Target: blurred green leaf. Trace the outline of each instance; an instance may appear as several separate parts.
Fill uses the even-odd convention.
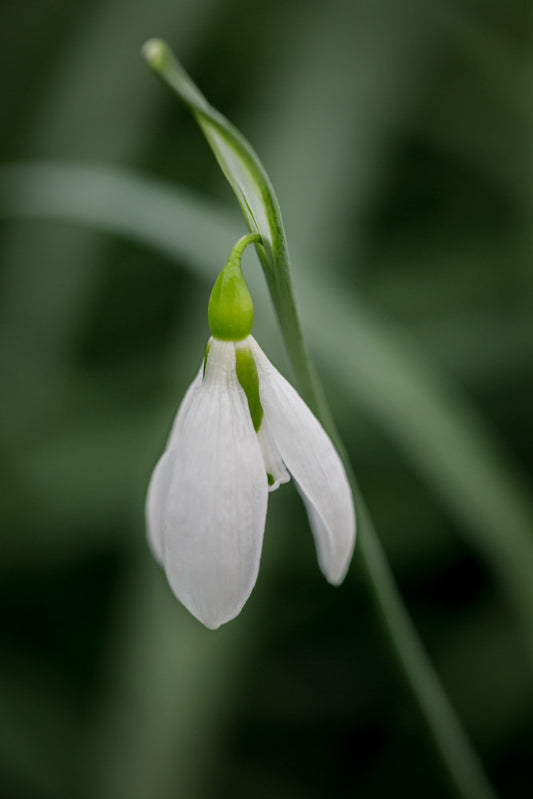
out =
[[[384,627],[397,649],[398,659],[423,713],[443,762],[458,790],[466,796],[491,796],[491,789],[473,752],[426,659],[389,574],[388,569],[360,495],[357,499],[361,544],[370,584],[384,616]],[[313,374],[306,356],[293,299],[282,225],[274,194],[253,153],[222,119],[223,142],[229,135],[228,154],[222,159],[223,169],[227,169],[231,178],[236,175],[234,187],[242,202],[251,227],[265,235],[262,247],[258,246],[277,312],[285,334],[285,338],[292,351],[293,363],[300,368],[309,395],[319,402],[320,394],[313,384]],[[169,54],[157,44],[157,51],[151,53],[152,60],[157,56],[160,69],[167,69]],[[186,102],[196,90],[185,75],[184,89]],[[170,79],[180,79],[180,67],[170,61]],[[195,109],[202,107],[205,102],[200,94]],[[254,215],[254,202],[258,208]],[[249,183],[254,191],[250,193]]]
[[[383,321],[360,297],[339,285],[323,284],[312,269],[306,284],[301,285],[302,305],[313,324],[307,326],[312,346],[338,383],[388,430],[426,480],[458,516],[475,545],[513,599],[533,650],[533,540],[531,534],[533,514],[527,490],[480,416],[395,327]],[[194,273],[212,281],[216,273],[210,265],[221,261],[221,252],[227,252],[240,233],[235,217],[214,203],[206,202],[188,193],[122,171],[71,166],[32,164],[5,166],[0,170],[0,215],[57,218],[92,225],[116,234],[129,236],[168,255],[177,256],[194,269]],[[265,303],[262,293],[254,294],[258,308]],[[215,232],[213,238],[201,235],[207,226]],[[335,301],[323,303],[326,294]]]
[[[248,608],[239,627],[228,625],[213,635],[183,612],[175,600],[158,568],[143,557],[142,562],[135,560],[123,584],[116,610],[107,656],[110,664],[98,707],[94,708],[93,719],[87,731],[86,752],[88,795],[97,799],[115,799],[122,796],[132,799],[144,799],[148,796],[173,797],[178,787],[178,795],[190,798],[206,796],[205,785],[210,783],[220,724],[230,706],[238,700],[240,665],[253,642],[253,630],[259,621],[252,608]]]

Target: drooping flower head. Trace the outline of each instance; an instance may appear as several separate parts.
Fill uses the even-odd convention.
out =
[[[352,495],[340,457],[322,426],[292,386],[275,369],[252,336],[253,302],[242,274],[240,261],[245,246],[261,238],[253,233],[237,242],[213,289],[207,311],[211,333],[203,363],[180,406],[164,452],[156,466],[149,485],[146,509],[149,541],[155,557],[165,569],[172,591],[193,615],[213,630],[238,615],[257,580],[265,525],[268,494],[292,478],[307,508],[321,569],[330,583],[338,584],[345,578],[355,542],[355,518]]]

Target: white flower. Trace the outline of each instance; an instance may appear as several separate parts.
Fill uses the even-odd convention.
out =
[[[294,389],[272,365],[251,335],[237,341],[211,338],[204,363],[180,405],[165,451],[152,474],[147,500],[148,537],[154,555],[164,568],[174,594],[208,628],[216,628],[238,615],[257,580],[266,517],[268,493],[292,477],[304,501],[315,540],[320,568],[330,583],[339,584],[345,576],[352,555],[355,538],[355,518],[352,495],[341,460],[324,429]]]

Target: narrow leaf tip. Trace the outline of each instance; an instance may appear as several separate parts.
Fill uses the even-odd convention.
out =
[[[161,70],[165,61],[169,54],[169,48],[167,44],[163,39],[153,38],[146,41],[141,50],[142,55],[150,66],[151,67],[156,70]]]

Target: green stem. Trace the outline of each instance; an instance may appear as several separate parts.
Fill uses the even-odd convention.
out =
[[[400,596],[333,421],[319,381],[309,357],[303,336],[293,290],[287,248],[279,205],[267,174],[250,144],[228,120],[209,104],[163,41],[151,40],[143,47],[143,54],[156,75],[173,89],[190,109],[205,135],[223,171],[235,192],[251,231],[261,233],[263,243],[256,246],[301,394],[323,423],[342,456],[353,489],[359,529],[359,561],[370,594],[378,611],[383,628],[408,686],[420,709],[434,744],[457,795],[465,799],[493,799],[494,793],[427,656]]]
[[[241,258],[247,246],[253,243],[261,243],[262,240],[260,234],[255,233],[251,233],[243,236],[239,239],[233,248],[228,260],[229,261],[234,262],[240,267]]]
[[[278,281],[269,280],[270,270],[265,270],[274,305],[282,330],[284,338],[302,394],[323,423],[342,457],[353,492],[358,522],[358,547],[360,566],[370,595],[377,610],[390,645],[396,656],[406,682],[421,711],[437,750],[450,776],[452,785],[461,799],[494,799],[495,794],[484,772],[483,767],[441,685],[437,675],[426,653],[397,588],[393,576],[343,445],[332,419],[323,391],[308,354],[302,332],[288,269],[278,272]]]

